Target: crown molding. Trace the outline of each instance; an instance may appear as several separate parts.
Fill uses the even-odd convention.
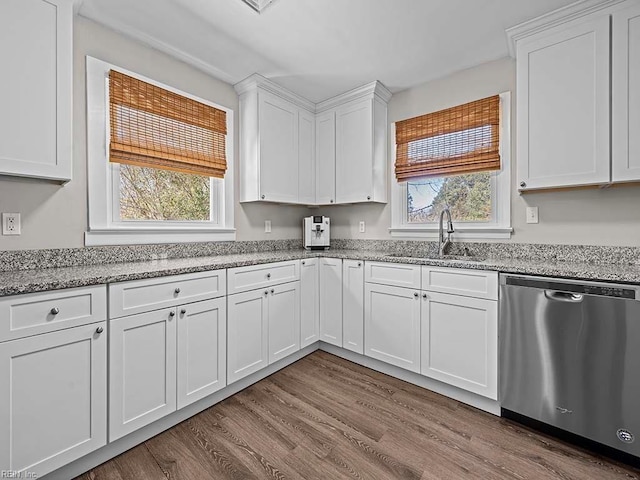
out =
[[[375,81],[364,85],[323,101],[316,104],[316,113],[320,113],[350,101],[368,97],[377,97],[387,104],[392,95],[391,91],[379,81]]]
[[[626,0],[581,0],[560,8],[538,17],[507,29],[506,32],[510,56],[516,58],[516,45],[519,40],[548,29],[611,7],[617,4],[621,3]]]
[[[237,94],[240,96],[259,87],[296,105],[313,113],[315,112],[315,104],[303,97],[292,92],[276,83],[257,73],[255,73],[234,85]]]

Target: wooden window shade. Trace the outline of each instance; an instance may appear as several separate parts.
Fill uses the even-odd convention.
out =
[[[226,157],[226,112],[110,69],[109,78],[110,139],[109,154],[111,162],[168,170],[199,175],[223,178],[227,168]]]
[[[415,178],[479,172],[500,169],[499,139],[500,99],[498,95],[440,111],[401,121],[396,123],[396,157],[395,170],[397,181],[401,182]]]

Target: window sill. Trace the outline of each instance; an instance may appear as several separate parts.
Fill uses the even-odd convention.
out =
[[[510,239],[513,230],[511,227],[491,226],[463,226],[454,224],[455,231],[452,235],[454,240],[476,239]],[[439,228],[435,226],[409,226],[393,227],[388,230],[392,237],[410,239],[434,239],[438,238]]]
[[[85,246],[128,245],[147,244],[185,243],[204,242],[233,241],[236,239],[236,230],[232,228],[220,228],[218,229],[123,229],[92,230],[85,233]]]

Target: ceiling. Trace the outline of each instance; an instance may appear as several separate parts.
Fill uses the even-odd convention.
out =
[[[277,0],[260,15],[240,0],[81,0],[79,14],[101,23],[179,58],[233,85],[256,71],[315,103],[374,80],[379,80],[394,92],[476,65],[508,55],[505,29],[571,3],[575,0]]]

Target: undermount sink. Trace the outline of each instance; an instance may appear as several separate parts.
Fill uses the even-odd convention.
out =
[[[428,256],[424,257],[418,256],[414,256],[409,254],[395,253],[386,254],[386,256],[397,258],[417,258],[429,260],[455,261],[464,262],[481,262],[487,260],[484,258],[475,256],[465,255],[446,255],[441,257],[439,256]]]

